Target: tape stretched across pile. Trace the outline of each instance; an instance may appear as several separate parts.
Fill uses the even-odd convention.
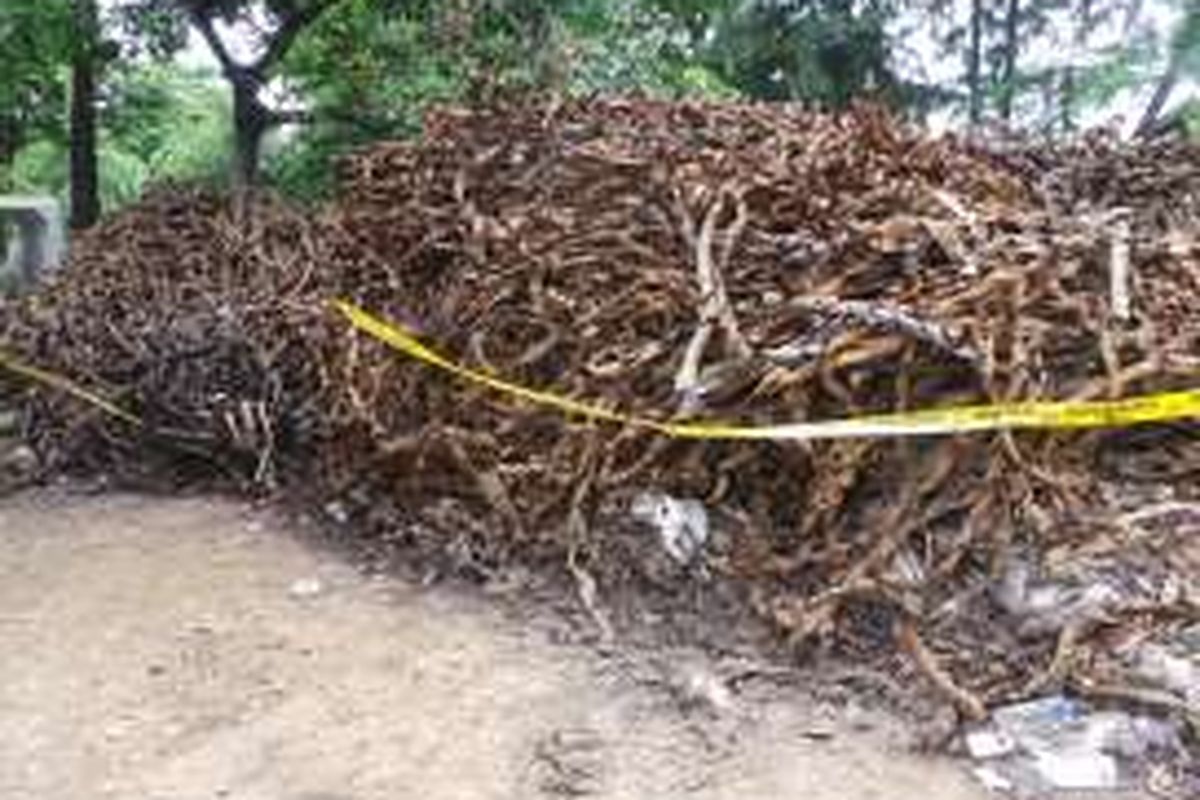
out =
[[[1026,555],[1038,581],[1088,585],[1092,568],[1167,577],[1200,575],[1177,564],[1198,540],[1185,525],[1143,534],[1116,522],[1142,495],[1195,500],[1200,424],[1135,424],[1198,416],[1200,153],[1187,145],[1093,143],[1057,153],[1033,146],[994,152],[983,142],[931,138],[869,106],[825,115],[785,105],[532,98],[473,108],[431,109],[420,137],[376,144],[341,161],[337,194],[315,214],[257,194],[246,225],[235,203],[203,190],[163,189],[112,215],[75,241],[64,279],[28,300],[0,303],[0,344],[17,360],[74,381],[143,421],[137,428],[100,412],[82,390],[23,391],[0,375],[0,406],[20,412],[22,437],[48,466],[140,486],[214,485],[342,506],[347,534],[365,542],[402,543],[422,563],[496,567],[569,563],[587,571],[617,628],[701,610],[705,624],[731,631],[750,618],[791,641],[823,640],[869,658],[892,655],[897,614],[908,615],[948,676],[988,704],[1011,700],[1054,666],[1055,636],[1020,637],[1022,620],[979,591]],[[655,539],[627,512],[641,491],[701,501],[713,516],[712,587],[695,598],[662,565]],[[1104,643],[1128,636],[1168,641],[1178,616],[1138,614],[1081,646],[1080,677],[1101,675]],[[1113,316],[1112,265],[1128,259],[1131,317]],[[334,299],[352,300],[401,354],[350,326]],[[909,436],[1037,425],[1048,434]],[[1035,399],[1062,403],[942,410],[963,403]],[[1057,435],[1055,427],[1114,427],[1085,435]],[[927,408],[898,416],[855,416]]]
[[[4,370],[24,379],[56,389],[74,397],[112,416],[137,427],[141,422],[139,418],[97,393],[85,388],[76,382],[59,374],[26,363],[0,349],[0,370]]]
[[[1140,424],[1200,418],[1200,389],[1166,392],[1108,401],[1021,402],[952,407],[824,421],[761,426],[747,426],[717,421],[667,422],[621,413],[593,403],[575,400],[550,391],[531,388],[466,367],[445,357],[421,343],[414,334],[398,324],[384,320],[351,303],[337,300],[334,305],[356,329],[423,363],[498,392],[570,415],[647,429],[678,438],[744,440],[808,440],[948,434],[1015,429],[1075,429],[1122,427]]]
[[[423,363],[506,395],[573,416],[651,430],[668,436],[685,439],[802,441],[951,434],[1016,429],[1065,429],[1110,428],[1200,418],[1200,389],[1164,392],[1108,401],[1021,402],[951,407],[823,421],[757,426],[717,421],[670,422],[622,413],[591,402],[575,400],[551,391],[527,387],[459,364],[422,344],[412,332],[398,324],[384,320],[345,300],[332,303],[354,328]],[[25,378],[65,392],[133,425],[141,424],[138,417],[67,378],[26,364],[0,351],[0,367]]]

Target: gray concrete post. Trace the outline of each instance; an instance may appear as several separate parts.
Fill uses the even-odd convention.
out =
[[[15,236],[10,236],[0,282],[18,288],[29,288],[59,268],[66,255],[66,238],[62,215],[57,200],[47,197],[0,195],[0,224],[15,226]]]

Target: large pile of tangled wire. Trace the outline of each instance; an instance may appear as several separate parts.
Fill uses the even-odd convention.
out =
[[[874,107],[831,116],[778,105],[579,100],[431,111],[421,139],[373,146],[344,160],[338,198],[312,215],[263,198],[241,219],[227,201],[197,190],[163,189],[78,240],[64,276],[38,295],[0,307],[0,342],[22,360],[78,381],[141,418],[135,427],[65,393],[20,382],[23,431],[49,469],[105,470],[140,478],[213,479],[337,502],[361,536],[388,536],[416,523],[484,559],[558,559],[611,595],[638,583],[719,582],[793,644],[881,629],[966,714],[1056,680],[1095,688],[1120,682],[1117,668],[1087,649],[1126,630],[1157,631],[1196,621],[1200,552],[1184,540],[1200,516],[1159,526],[1146,497],[1187,507],[1200,469],[1200,432],[1194,423],[1090,432],[1044,431],[818,441],[704,441],[566,416],[429,369],[352,330],[329,302],[340,297],[402,324],[450,358],[505,378],[653,419],[708,418],[762,425],[967,403],[1121,397],[1200,384],[1199,152],[1175,142],[1126,146],[1095,136],[1058,149],[996,148],[914,132]],[[653,540],[636,512],[648,502],[707,513],[704,576],[627,543]],[[1069,586],[1051,614],[1028,599],[1036,583]],[[1101,626],[1086,586],[1108,579]]]

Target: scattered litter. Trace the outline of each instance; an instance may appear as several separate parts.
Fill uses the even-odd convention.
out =
[[[1180,696],[1193,712],[1200,713],[1200,669],[1195,656],[1186,657],[1173,654],[1165,646],[1154,644],[1147,644],[1139,650],[1134,669],[1138,677],[1152,685],[1159,686]]]
[[[1016,742],[1002,731],[991,727],[968,731],[964,737],[968,752],[974,759],[990,759],[1010,754],[1017,748]]]
[[[324,509],[325,515],[339,525],[344,525],[348,523],[350,518],[349,512],[345,505],[338,501],[332,501],[325,504]]]
[[[693,499],[678,499],[661,492],[646,491],[638,494],[632,502],[631,512],[634,517],[656,528],[665,551],[679,564],[686,565],[695,561],[704,548],[709,536],[708,514],[703,504]]]
[[[1156,764],[1170,763],[1185,756],[1179,723],[1148,716],[1136,716],[1123,711],[1094,709],[1075,699],[1057,695],[995,709],[990,720],[964,733],[967,750],[978,763],[975,774],[988,789],[1011,791],[1023,796],[1038,796],[1050,790],[1107,790],[1135,788],[1148,780]]]
[[[992,791],[1010,791],[1015,788],[1013,783],[992,767],[988,766],[978,766],[973,769],[973,773],[985,788]]]
[[[683,705],[689,708],[701,708],[720,714],[731,712],[735,705],[734,697],[725,681],[710,669],[695,664],[681,669],[678,678],[678,688]]]
[[[289,588],[289,595],[298,599],[306,599],[315,597],[323,592],[325,587],[322,581],[317,578],[307,578],[294,581]]]
[[[36,469],[38,462],[37,454],[29,447],[24,445],[17,445],[5,451],[0,449],[0,469],[15,474],[27,474],[32,472]]]
[[[0,392],[42,464],[170,488],[197,477],[252,492],[275,491],[323,507],[342,535],[376,540],[420,522],[419,557],[487,575],[505,561],[550,566],[577,557],[581,594],[602,603],[646,577],[630,567],[625,532],[594,524],[604,496],[655,488],[636,505],[645,544],[669,566],[709,567],[760,620],[789,642],[839,635],[867,659],[888,657],[896,618],[911,618],[908,647],[945,698],[961,708],[984,709],[1042,679],[1057,634],[1064,657],[1045,685],[1095,676],[1106,638],[1085,629],[1100,616],[1139,626],[1142,641],[1161,639],[1179,615],[1114,613],[1109,600],[1131,574],[1183,574],[1184,549],[1155,543],[1144,564],[1110,569],[1112,579],[1056,572],[1105,546],[1119,563],[1132,542],[1187,514],[1123,520],[1104,503],[1104,481],[1180,487],[1177,502],[1190,500],[1200,448],[1192,423],[1074,433],[981,433],[899,442],[888,438],[800,443],[680,441],[574,414],[567,420],[428,371],[350,330],[328,305],[340,297],[409,327],[423,343],[464,366],[641,418],[717,420],[767,426],[1004,400],[1085,398],[1194,389],[1200,380],[1195,231],[1200,214],[1200,160],[1191,144],[1086,140],[1051,148],[1031,142],[994,151],[987,142],[930,136],[868,104],[830,115],[783,104],[511,97],[502,103],[428,109],[421,136],[359,149],[340,162],[336,198],[316,214],[261,194],[245,205],[200,188],[155,190],[73,240],[68,269],[38,296],[0,305],[0,339],[16,358],[95,388],[148,423],[139,430],[54,389],[0,374]],[[1112,317],[1110,232],[1089,219],[1125,208],[1118,267],[1128,258],[1128,320]],[[1029,566],[997,615],[983,588],[1011,548],[1024,552]],[[1079,528],[1080,510],[1099,521]],[[448,498],[462,513],[441,514]]]
[[[997,603],[1018,622],[1017,631],[1023,638],[1057,632],[1071,625],[1080,625],[1097,621],[1102,618],[1106,610],[1120,601],[1122,595],[1107,583],[1099,582],[1084,586],[1074,586],[1033,579],[1034,569],[1028,561],[1021,558],[1013,558],[994,593]]]

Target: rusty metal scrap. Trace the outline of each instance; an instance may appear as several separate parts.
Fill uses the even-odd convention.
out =
[[[56,465],[148,473],[162,468],[336,498],[362,535],[389,535],[407,520],[439,528],[482,565],[513,557],[560,557],[597,578],[601,593],[623,590],[629,556],[611,500],[645,489],[698,499],[726,520],[713,579],[746,588],[747,603],[796,644],[821,635],[853,635],[856,608],[882,609],[942,690],[969,708],[1017,692],[1055,659],[1055,634],[1028,643],[1009,632],[985,587],[1001,577],[1014,551],[1044,553],[1072,535],[1084,549],[1102,530],[1077,527],[1106,503],[1104,457],[1126,434],[1001,434],[912,442],[833,442],[809,445],[669,442],[651,433],[582,425],[456,384],[347,331],[326,303],[340,296],[405,323],[468,364],[643,415],[710,414],[752,422],[785,422],[969,401],[1100,397],[1194,385],[1200,377],[1200,251],[1196,236],[1197,153],[1183,147],[1146,153],[1112,144],[999,153],[950,138],[932,139],[869,106],[834,116],[778,105],[562,100],[430,111],[420,139],[375,145],[343,159],[337,199],[312,215],[260,199],[248,225],[237,225],[225,201],[194,190],[166,190],[111,218],[77,245],[67,277],[36,298],[0,309],[3,340],[40,365],[86,379],[148,421],[136,434],[58,397],[24,395],[34,445]],[[1129,308],[1110,305],[1111,236],[1098,215],[1126,208]],[[1163,434],[1186,459],[1200,459],[1195,425]]]

